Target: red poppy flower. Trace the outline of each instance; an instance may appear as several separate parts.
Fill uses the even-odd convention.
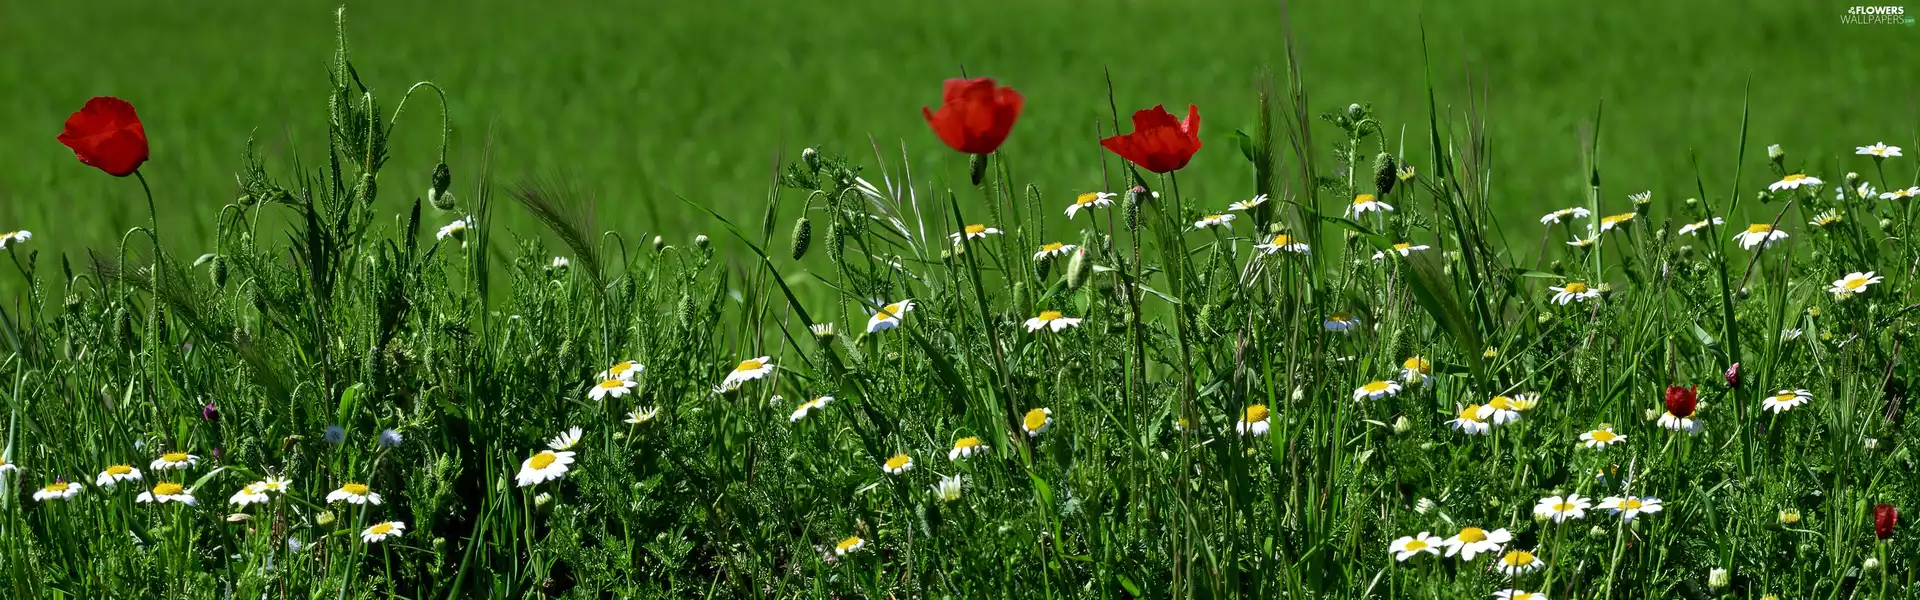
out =
[[[997,86],[992,78],[960,79],[947,79],[944,84],[942,105],[937,111],[923,106],[923,115],[943,142],[958,151],[971,154],[989,154],[995,151],[1007,138],[1024,105],[1024,97],[1013,88]]]
[[[1873,511],[1875,531],[1876,536],[1882,540],[1888,539],[1893,535],[1898,519],[1898,511],[1893,505],[1886,503],[1880,503],[1875,506]]]
[[[1678,417],[1690,417],[1694,414],[1697,404],[1697,386],[1689,388],[1683,388],[1676,386],[1669,386],[1665,393],[1665,405],[1668,413]]]
[[[1200,117],[1196,106],[1190,104],[1187,119],[1178,120],[1162,106],[1138,111],[1133,115],[1134,132],[1100,140],[1104,147],[1132,163],[1156,173],[1166,173],[1183,168],[1202,146],[1199,136]]]
[[[89,100],[82,109],[74,113],[66,120],[64,129],[57,139],[72,150],[81,162],[117,177],[124,177],[133,173],[149,158],[149,146],[143,126],[131,104],[116,97],[96,97]]]

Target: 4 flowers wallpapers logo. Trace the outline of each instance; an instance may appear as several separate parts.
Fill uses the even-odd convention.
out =
[[[947,80],[939,108],[925,107],[922,114],[942,143],[978,159],[995,152],[1010,134],[1025,104],[1023,95],[988,78]],[[117,177],[137,176],[150,155],[145,131],[131,103],[117,98],[97,96],[68,118],[58,138],[81,162]],[[1184,168],[1201,147],[1199,108],[1190,105],[1183,119],[1157,106],[1132,114],[1133,132],[1101,139],[1101,146],[1142,169],[1164,175]],[[1543,567],[1539,549],[1509,548],[1515,538],[1507,529],[1466,525],[1445,538],[1425,530],[1390,541],[1386,549],[1396,562],[1440,556],[1470,562],[1482,555],[1498,555],[1490,569],[1515,577]],[[1596,509],[1624,522],[1659,514],[1665,506],[1659,497],[1625,494],[1599,499],[1574,493],[1541,497],[1532,509],[1534,517],[1557,525],[1585,519]],[[1523,420],[1542,400],[1517,392],[1460,408],[1448,425],[1465,435],[1489,435],[1497,428]],[[566,477],[585,431],[575,426],[553,438],[521,463],[514,482],[526,488]],[[136,497],[136,503],[199,505],[198,491],[169,477],[198,467],[201,456],[170,450],[146,465],[156,480]],[[1655,425],[1679,434],[1699,434],[1707,426],[1697,415],[1697,387],[1669,386]],[[1422,356],[1406,358],[1397,377],[1372,381],[1353,390],[1354,401],[1379,400],[1431,382],[1434,365]],[[623,361],[598,374],[585,394],[596,401],[616,400],[633,392],[646,369],[635,361]],[[236,512],[228,518],[244,521],[247,506],[269,503],[294,490],[291,478],[275,475],[240,486],[227,500]],[[741,360],[713,390],[727,393],[776,373],[772,359],[764,356]],[[130,464],[113,464],[91,478],[98,494],[146,484],[149,474]],[[865,330],[874,335],[902,326],[915,307],[911,299],[888,303],[873,311]],[[1602,300],[1608,286],[1567,280],[1552,288],[1551,303],[1565,305]],[[1232,229],[1236,216],[1271,200],[1265,195],[1238,202],[1192,223],[1193,230]],[[1730,237],[1745,250],[1767,249],[1790,236],[1771,224],[1755,223]],[[1884,278],[1872,271],[1844,273],[1826,290],[1839,300],[1868,292]],[[383,496],[363,483],[345,482],[325,495],[326,502],[378,507]],[[1062,334],[1080,325],[1082,319],[1047,309],[1024,322],[1031,334]],[[1604,423],[1568,441],[1596,452],[1622,442],[1631,434]],[[31,494],[37,502],[74,501],[85,489],[79,481],[59,476]],[[1778,415],[1815,401],[1808,389],[1784,389],[1763,399],[1760,408]],[[1262,403],[1247,407],[1234,426],[1238,435],[1266,436],[1273,413]],[[1355,220],[1395,212],[1395,207],[1370,194],[1356,194],[1342,215]],[[1631,212],[1604,217],[1568,245],[1589,248],[1603,235],[1636,218]],[[1279,232],[1255,241],[1254,248],[1266,254],[1311,252],[1302,240]],[[1113,206],[1118,195],[1105,191],[1078,195],[1064,210],[1066,217]],[[1771,193],[1814,192],[1825,182],[1803,173],[1788,173],[1768,187]],[[1872,508],[1874,534],[1883,541],[1893,535],[1899,516],[1898,508],[1881,502]],[[1041,437],[1054,422],[1051,409],[1035,406],[1018,420],[1026,436]],[[1920,186],[1877,193],[1867,182],[1835,195],[1898,200],[1920,196]],[[365,528],[358,538],[374,544],[407,533],[404,521],[381,521]],[[980,437],[958,437],[947,451],[949,461],[964,461],[988,448]],[[1033,261],[1061,260],[1085,252],[1072,244],[1044,243],[1032,256]],[[989,224],[968,224],[950,236],[956,246],[1003,233]],[[797,404],[788,419],[795,424],[828,409],[834,397],[822,396]],[[1593,216],[1587,208],[1571,207],[1546,213],[1539,222],[1550,227]],[[1323,328],[1338,335],[1361,325],[1350,313],[1335,312],[1324,317]],[[899,475],[915,468],[914,456],[902,451],[876,467],[886,474]],[[963,494],[963,480],[951,475],[934,486],[934,496],[951,502]],[[1902,156],[1901,148],[1878,143],[1855,150],[1877,162]],[[1680,226],[1678,234],[1696,236],[1725,224],[1722,218],[1712,217]],[[1429,246],[1400,242],[1372,257],[1381,260],[1430,250]],[[632,409],[623,423],[636,427],[652,421],[661,409],[651,406]],[[437,238],[463,240],[471,220],[463,217],[440,229]],[[10,249],[34,239],[28,230],[0,233],[0,249]],[[861,550],[868,542],[852,535],[837,542],[830,552],[843,555]],[[1509,589],[1494,594],[1502,600],[1546,600],[1543,593]],[[1828,211],[1808,224],[1821,228],[1841,219]],[[19,475],[24,466],[0,460],[0,474]],[[1728,384],[1738,386],[1738,363],[1725,374]],[[1396,171],[1399,180],[1411,179],[1415,173],[1410,165]],[[1650,192],[1629,198],[1644,205]],[[566,257],[555,257],[554,266],[566,266]],[[1421,500],[1421,511],[1432,508],[1431,501]],[[1777,161],[1778,146],[1768,149]],[[1188,429],[1183,418],[1174,427]]]

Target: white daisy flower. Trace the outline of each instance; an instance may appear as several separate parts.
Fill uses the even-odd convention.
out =
[[[790,422],[798,422],[806,417],[812,412],[823,409],[835,399],[831,396],[822,396],[811,400],[804,402],[797,406],[790,416]]]
[[[914,302],[909,299],[889,304],[882,307],[870,317],[867,327],[867,333],[871,334],[898,327],[901,323],[904,315],[914,309]]]
[[[230,498],[229,503],[237,507],[244,507],[251,504],[267,503],[271,499],[265,492],[263,483],[257,482],[245,485]]]
[[[1351,314],[1346,312],[1336,312],[1327,316],[1323,322],[1323,326],[1326,330],[1336,332],[1342,332],[1350,330],[1357,325],[1357,322]]]
[[[4,472],[14,471],[18,469],[17,465],[13,464],[3,457],[0,457],[0,473],[6,473]]]
[[[569,465],[574,462],[575,453],[570,451],[560,451],[546,450],[537,453],[524,461],[516,475],[516,487],[524,487],[559,479],[569,470]]]
[[[1232,202],[1229,206],[1229,210],[1242,211],[1248,211],[1264,203],[1269,200],[1269,196],[1265,194],[1260,194],[1248,200]]]
[[[914,465],[912,458],[908,455],[904,453],[899,453],[890,458],[883,463],[882,468],[886,473],[897,475],[902,474],[913,469]]]
[[[1403,361],[1403,368],[1400,375],[1400,380],[1410,386],[1423,385],[1432,379],[1432,363],[1422,356],[1413,356]]]
[[[1569,218],[1585,218],[1591,215],[1589,209],[1578,207],[1571,207],[1558,210],[1548,213],[1540,219],[1540,223],[1547,225],[1558,224]]]
[[[970,224],[963,228],[963,233],[956,233],[950,234],[950,236],[956,246],[962,244],[963,240],[963,234],[965,239],[982,239],[989,235],[997,235],[1003,233],[999,229],[979,224]]]
[[[1358,194],[1345,211],[1346,216],[1357,218],[1361,214],[1372,211],[1393,212],[1395,207],[1378,200],[1373,194]]]
[[[1286,234],[1277,234],[1264,243],[1255,245],[1255,249],[1261,250],[1266,254],[1272,254],[1279,251],[1283,251],[1304,254],[1309,252],[1309,248],[1306,244],[1298,242]]]
[[[1769,249],[1775,242],[1789,237],[1787,233],[1774,229],[1770,224],[1753,224],[1746,230],[1736,235],[1733,239],[1739,242],[1743,249],[1752,249],[1756,246],[1763,246]]]
[[[942,476],[939,482],[932,487],[935,497],[945,502],[951,502],[959,500],[963,493],[963,479],[959,475]]]
[[[1782,389],[1775,394],[1764,399],[1762,403],[1764,409],[1777,414],[1800,406],[1812,401],[1813,397],[1809,391],[1804,389]]]
[[[1660,427],[1677,432],[1684,432],[1691,435],[1700,433],[1703,429],[1703,424],[1694,418],[1694,414],[1682,415],[1675,415],[1670,412],[1663,410],[1657,422]]]
[[[634,425],[638,425],[646,423],[657,417],[659,409],[656,405],[642,408],[638,407],[628,413],[627,417],[623,422]]]
[[[774,372],[774,366],[770,361],[770,357],[762,356],[742,361],[724,379],[720,388],[727,390],[732,390],[748,382],[760,379]]]
[[[1815,227],[1819,227],[1824,228],[1842,222],[1844,218],[1837,211],[1830,209],[1817,214],[1808,224]]]
[[[1051,410],[1047,408],[1035,408],[1030,410],[1023,416],[1021,424],[1024,431],[1031,437],[1036,437],[1049,429],[1053,422]]]
[[[1606,216],[1601,219],[1599,230],[1603,233],[1612,230],[1617,226],[1633,220],[1638,214],[1630,212],[1614,215]]]
[[[194,505],[196,501],[192,494],[192,490],[186,488],[181,484],[169,482],[162,482],[157,484],[149,491],[143,492],[136,497],[136,502],[143,503],[159,503],[176,502],[189,505]]]
[[[584,431],[579,427],[572,427],[548,440],[548,447],[553,450],[558,451],[569,450],[579,443]]]
[[[1044,329],[1056,332],[1078,326],[1083,319],[1066,317],[1061,312],[1048,310],[1042,312],[1037,316],[1026,321],[1025,325],[1029,332],[1037,332]]]
[[[1550,496],[1539,500],[1533,511],[1536,516],[1552,520],[1556,523],[1562,523],[1569,520],[1576,520],[1584,518],[1586,511],[1592,507],[1591,499],[1582,497],[1575,493],[1564,497],[1558,496]]]
[[[1270,413],[1267,407],[1261,403],[1248,406],[1245,410],[1243,417],[1235,427],[1240,434],[1258,437],[1266,435],[1270,427]]]
[[[1394,557],[1397,562],[1404,562],[1423,553],[1438,556],[1440,552],[1440,546],[1445,543],[1443,539],[1428,532],[1423,531],[1414,536],[1404,536],[1392,541],[1388,550]]]
[[[1595,245],[1598,241],[1598,235],[1590,235],[1583,238],[1579,238],[1572,241],[1566,242],[1567,245],[1579,248],[1587,248]]]
[[[1551,300],[1560,305],[1566,305],[1573,302],[1583,302],[1601,297],[1599,291],[1590,288],[1586,283],[1577,281],[1569,281],[1558,287],[1548,287],[1556,293]]]
[[[291,479],[283,477],[270,476],[256,484],[260,486],[261,491],[269,493],[283,494],[290,490],[291,484]]]
[[[1609,497],[1603,500],[1597,507],[1622,516],[1623,521],[1632,521],[1640,515],[1656,513],[1662,510],[1662,502],[1659,498],[1647,497],[1626,496],[1624,497]]]
[[[1033,256],[1033,260],[1037,262],[1060,256],[1066,256],[1078,247],[1074,245],[1057,242],[1043,244]]]
[[[1079,195],[1073,204],[1067,207],[1065,213],[1071,220],[1079,210],[1099,207],[1107,207],[1113,205],[1113,199],[1117,197],[1117,194],[1105,192],[1087,192]]]
[[[1580,439],[1585,447],[1592,449],[1603,449],[1611,445],[1623,442],[1627,436],[1615,433],[1611,425],[1601,424],[1598,428],[1581,434]]]
[[[466,233],[472,224],[472,217],[457,219],[445,226],[439,229],[436,238],[438,240],[445,240],[450,237],[460,241],[464,244],[464,238]]]
[[[979,437],[968,436],[957,439],[949,452],[949,461],[956,461],[970,457],[975,454],[985,452],[987,448]]]
[[[1354,390],[1353,395],[1353,400],[1378,399],[1397,395],[1403,387],[1397,382],[1388,380],[1376,380],[1363,385]]]
[[[1511,541],[1511,534],[1504,528],[1489,532],[1481,528],[1468,526],[1463,528],[1454,536],[1445,540],[1446,556],[1451,557],[1457,554],[1464,560],[1471,561],[1479,554],[1497,552],[1507,543]]]
[[[32,237],[32,233],[28,231],[22,230],[3,233],[0,233],[0,249],[4,249],[10,246],[29,241]]]
[[[1871,183],[1867,182],[1863,182],[1854,190],[1856,198],[1863,199],[1868,199],[1875,198],[1878,192],[1873,188]],[[1845,200],[1845,192],[1836,190],[1836,200]]]
[[[1783,342],[1797,340],[1803,333],[1802,329],[1794,328],[1787,328],[1782,330],[1779,340]]]
[[[110,466],[99,474],[96,480],[96,485],[103,487],[112,487],[120,481],[141,481],[142,473],[137,469],[124,464]]]
[[[1697,237],[1697,232],[1704,230],[1709,227],[1709,220],[1702,220],[1682,226],[1677,232],[1682,235],[1692,235]],[[1725,221],[1719,217],[1714,217],[1710,220],[1712,225],[1723,225]]]
[[[1628,199],[1635,204],[1639,204],[1649,202],[1651,198],[1651,190],[1630,194],[1629,194]]]
[[[621,379],[615,378],[604,380],[589,389],[588,396],[594,400],[602,400],[608,397],[618,398],[631,392],[633,388],[637,387],[637,383],[629,379]]]
[[[570,266],[570,261],[567,257],[561,256],[554,256],[549,266],[554,269],[563,269]]]
[[[33,494],[33,499],[37,501],[57,500],[66,500],[72,498],[81,492],[81,485],[60,481],[47,485]]]
[[[866,544],[865,540],[857,536],[850,536],[838,542],[833,551],[835,556],[843,556],[857,551],[863,548]]]
[[[1482,419],[1487,421],[1493,425],[1502,425],[1519,420],[1524,412],[1530,409],[1537,404],[1537,400],[1531,396],[1523,394],[1511,396],[1497,395],[1491,398],[1488,403],[1482,406],[1479,413]]]
[[[601,380],[616,379],[631,381],[644,372],[645,367],[635,361],[627,360],[615,364],[598,375]]]
[[[1891,146],[1878,142],[1872,145],[1856,147],[1856,154],[1870,156],[1877,160],[1882,159],[1902,156],[1901,149],[1896,146]]]
[[[1195,229],[1203,229],[1208,227],[1219,226],[1231,229],[1230,222],[1238,216],[1231,214],[1216,214],[1214,215],[1207,215],[1194,223]]]
[[[1396,252],[1403,257],[1409,256],[1413,252],[1426,250],[1430,248],[1428,245],[1416,245],[1408,243],[1397,243],[1392,246],[1392,252]],[[1372,256],[1376,260],[1384,259],[1386,255],[1385,251],[1378,251]]]
[[[329,503],[346,502],[351,504],[362,505],[368,504],[377,505],[381,504],[383,500],[380,494],[371,491],[367,485],[358,483],[346,483],[339,488],[329,493],[325,498]]]
[[[1477,404],[1470,404],[1458,412],[1456,418],[1448,421],[1449,426],[1470,435],[1484,435],[1491,432],[1492,426],[1488,424],[1482,414],[1482,406]]]
[[[1905,189],[1893,190],[1880,194],[1880,199],[1895,200],[1916,197],[1920,197],[1920,187],[1910,187]]]
[[[1538,592],[1528,592],[1517,589],[1507,589],[1496,592],[1494,595],[1495,600],[1549,600],[1546,594]]]
[[[1496,570],[1505,575],[1511,577],[1529,573],[1540,568],[1544,565],[1533,552],[1524,550],[1515,550],[1505,553],[1496,565]]]
[[[395,537],[403,535],[406,527],[404,523],[396,521],[389,521],[375,524],[362,531],[361,538],[365,543],[380,543],[390,537]]]
[[[1834,281],[1828,291],[1837,296],[1844,297],[1864,292],[1868,286],[1882,282],[1883,278],[1870,270],[1869,272],[1856,272],[1850,273],[1841,279]]]
[[[160,471],[192,468],[197,464],[198,456],[183,452],[173,452],[164,454],[150,463],[150,468],[155,471]]]
[[[1823,181],[1819,179],[1802,174],[1788,174],[1781,180],[1773,183],[1769,185],[1769,190],[1775,192],[1822,185]]]

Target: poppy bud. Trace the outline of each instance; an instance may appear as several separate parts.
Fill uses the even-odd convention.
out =
[[[450,168],[443,162],[436,165],[432,173],[430,180],[430,196],[445,193],[450,189],[451,183]]]
[[[1085,249],[1077,249],[1069,261],[1066,276],[1067,289],[1071,292],[1076,292],[1085,285],[1091,265]]]
[[[428,203],[437,210],[448,211],[455,209],[456,205],[452,192],[443,192],[436,190],[430,188],[427,194]]]
[[[981,184],[987,169],[988,163],[988,155],[984,154],[972,154],[970,160],[970,177],[973,184],[977,186]]]
[[[1874,530],[1877,538],[1883,540],[1889,539],[1894,533],[1898,518],[1898,511],[1893,505],[1886,503],[1880,503],[1873,508]]]
[[[208,403],[203,406],[202,415],[204,420],[208,422],[218,422],[220,419],[220,415],[216,405],[213,403]]]
[[[1145,202],[1150,198],[1150,194],[1144,186],[1135,186],[1127,193],[1127,201],[1124,206],[1124,215],[1127,228],[1131,231],[1138,231],[1140,224],[1140,213]]]
[[[1382,152],[1375,157],[1374,165],[1375,183],[1378,195],[1383,197],[1389,194],[1396,182],[1396,162],[1394,157],[1390,154]]]
[[[360,199],[364,203],[370,204],[375,200],[377,193],[377,185],[375,175],[371,172],[364,173],[358,190]]]
[[[223,256],[216,255],[211,261],[210,272],[210,276],[213,283],[216,288],[223,288],[228,279],[229,273],[229,264],[226,258]]]
[[[803,258],[810,246],[811,238],[811,229],[810,220],[803,216],[796,220],[792,234],[791,256],[795,261]]]
[[[1730,388],[1738,388],[1740,383],[1740,363],[1735,362],[1727,368],[1723,376],[1726,383]]]
[[[1668,386],[1665,393],[1665,406],[1668,413],[1678,417],[1690,417],[1695,413],[1697,406],[1697,386],[1686,388],[1675,386]]]
[[[810,147],[802,150],[801,157],[803,163],[807,168],[816,173],[822,168],[822,165],[818,149]]]

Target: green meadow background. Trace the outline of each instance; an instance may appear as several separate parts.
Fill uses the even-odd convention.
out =
[[[962,181],[966,160],[940,147],[919,113],[938,101],[940,81],[961,72],[998,78],[1028,96],[1026,111],[1005,149],[1021,182],[1032,181],[1055,203],[1102,185],[1102,159],[1093,124],[1109,114],[1102,70],[1110,70],[1122,113],[1156,104],[1201,106],[1205,147],[1181,178],[1183,191],[1219,205],[1250,195],[1250,178],[1230,135],[1252,123],[1255,73],[1284,65],[1282,4],[1273,0],[973,0],[965,2],[732,0],[690,2],[385,0],[347,5],[354,62],[390,111],[408,85],[432,79],[452,94],[455,190],[468,199],[489,129],[500,179],[563,172],[594,193],[600,225],[634,236],[661,231],[676,239],[719,229],[673,198],[677,195],[744,217],[757,217],[774,156],[814,144],[872,162],[871,137],[896,161],[903,141],[919,180]],[[1583,194],[1578,131],[1605,99],[1601,165],[1607,210],[1627,210],[1626,194],[1651,189],[1658,203],[1694,195],[1689,150],[1698,151],[1711,191],[1727,189],[1746,82],[1753,82],[1749,190],[1765,182],[1763,145],[1781,142],[1811,171],[1830,177],[1871,167],[1851,147],[1882,140],[1914,149],[1920,28],[1841,24],[1842,2],[1725,0],[1581,2],[1468,0],[1416,3],[1295,0],[1289,10],[1315,114],[1367,102],[1390,124],[1405,123],[1410,160],[1423,169],[1426,113],[1422,26],[1443,106],[1464,113],[1468,75],[1484,90],[1494,149],[1495,202],[1512,231],[1533,232],[1539,212],[1575,203]],[[282,172],[296,150],[310,167],[323,164],[325,87],[336,0],[7,2],[0,15],[0,230],[32,229],[34,250],[60,252],[109,247],[147,216],[138,185],[83,167],[54,139],[65,116],[93,95],[118,95],[138,105],[154,149],[145,171],[155,187],[170,250],[190,257],[209,250],[214,213],[236,195],[232,174],[247,136],[257,135]],[[381,183],[382,201],[397,214],[427,187],[440,116],[430,102],[410,104]],[[520,208],[503,203],[502,223],[522,234],[537,230]],[[1333,129],[1320,124],[1324,153]]]

